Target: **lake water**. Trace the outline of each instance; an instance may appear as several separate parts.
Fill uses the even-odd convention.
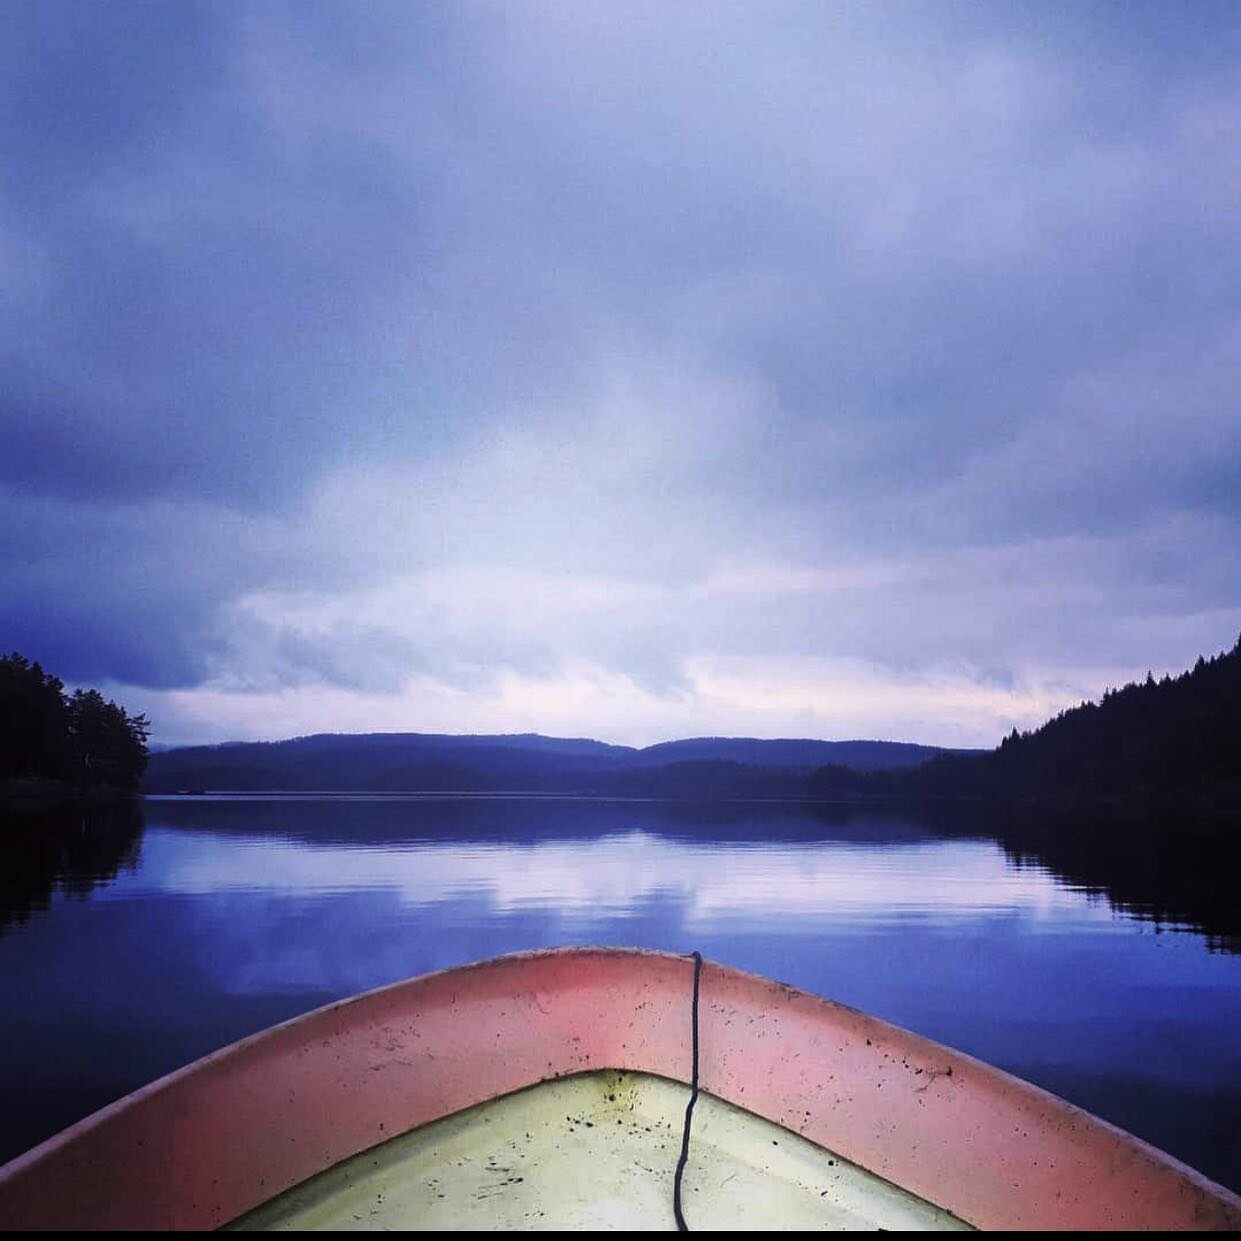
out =
[[[227,1042],[328,1001],[414,974],[520,949],[583,943],[645,946],[703,955],[829,996],[1003,1066],[1119,1124],[1241,1190],[1241,956],[1190,927],[1115,908],[1104,893],[1087,893],[980,831],[874,809],[747,804],[710,806],[524,798],[153,798],[131,816],[69,815],[0,831],[0,1159],[6,1159],[120,1095]]]

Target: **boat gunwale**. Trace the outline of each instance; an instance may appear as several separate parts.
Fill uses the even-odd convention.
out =
[[[367,1021],[390,1000],[421,994],[432,997],[446,985],[481,979],[483,992],[497,977],[546,967],[633,964],[685,975],[684,992],[671,997],[668,1020],[683,1018],[684,1031],[671,1035],[660,1029],[661,1051],[683,1051],[682,1067],[662,1058],[655,1067],[639,1055],[619,1063],[586,1057],[579,1070],[559,1068],[523,1082],[516,1090],[578,1071],[607,1068],[653,1072],[683,1083],[689,1080],[688,1037],[690,958],[642,948],[573,947],[519,952],[396,981],[319,1007],[236,1041],[166,1075],[94,1113],[0,1167],[0,1215],[15,1193],[21,1206],[23,1185],[32,1190],[37,1216],[39,1173],[56,1165],[111,1124],[139,1116],[144,1109],[235,1066],[244,1071],[248,1059],[338,1018],[352,1031],[354,1021]],[[1085,1141],[1112,1145],[1115,1159],[1141,1163],[1150,1175],[1199,1201],[1182,1226],[1241,1227],[1241,1197],[1139,1138],[1034,1085],[973,1057],[841,1003],[768,978],[711,962],[703,968],[704,1006],[716,993],[767,1001],[765,1008],[783,1005],[796,1017],[835,1033],[854,1026],[869,1046],[882,1040],[911,1054],[949,1060],[948,1070],[934,1070],[917,1092],[925,1092],[936,1076],[970,1078],[972,1099],[981,1094],[1041,1111]],[[799,1132],[884,1176],[885,1172],[853,1151],[788,1123],[791,1118],[745,1097],[745,1084],[716,1081],[704,1068],[704,1088],[731,1103]],[[1004,1211],[992,1219],[981,1219],[919,1186],[903,1186],[971,1223],[1003,1227]],[[309,1170],[309,1176],[370,1147],[362,1145]],[[462,1109],[453,1106],[436,1115],[423,1115],[406,1130]],[[466,1107],[507,1092],[481,1093]],[[272,1197],[290,1186],[276,1183],[265,1196]],[[390,1130],[370,1145],[398,1135]],[[672,1001],[683,1005],[681,1013],[671,1011]]]

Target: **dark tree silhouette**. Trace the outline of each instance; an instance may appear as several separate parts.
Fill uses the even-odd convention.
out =
[[[45,673],[38,663],[31,663],[20,654],[0,658],[0,777],[43,775],[58,778],[65,763],[68,739],[68,709],[62,681]]]
[[[864,779],[865,791],[895,794],[1076,801],[1235,796],[1241,794],[1241,637],[1233,648],[1210,659],[1199,658],[1193,669],[1158,681],[1149,672],[1144,680],[1104,693],[1100,702],[1086,702],[1062,712],[1037,729],[1021,734],[1014,729],[993,752],[976,756],[942,755],[909,772],[877,774]],[[840,783],[839,774],[826,770],[812,777],[812,787]]]
[[[135,788],[145,768],[147,753],[148,722],[144,716],[130,717],[121,706],[105,700],[99,692],[77,690],[68,701],[70,777],[80,784],[105,784],[121,788]]]
[[[78,690],[68,697],[61,681],[18,653],[0,657],[0,779],[36,778],[85,786],[104,785],[125,790],[136,788],[146,766],[149,723],[144,715],[130,716],[122,707],[106,699],[96,690]]]

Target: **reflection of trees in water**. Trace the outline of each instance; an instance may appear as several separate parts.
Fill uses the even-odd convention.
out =
[[[1204,935],[1213,951],[1241,952],[1241,907],[1237,899],[1237,879],[1241,863],[1241,841],[1226,823],[1183,816],[1166,817],[1126,815],[1105,811],[1039,818],[1029,816],[1012,821],[996,837],[1016,864],[1038,864],[1072,887],[1105,896],[1113,907],[1132,917],[1157,924],[1187,927]]]
[[[56,892],[83,898],[101,884],[112,881],[122,869],[136,869],[144,823],[139,803],[127,802],[103,806],[78,806],[67,804],[26,813],[0,812],[0,930],[19,924],[36,912],[47,908]]]
[[[315,844],[383,845],[395,840],[535,840],[590,838],[635,828],[677,840],[794,842],[844,839],[877,843],[937,837],[995,839],[1016,865],[1044,869],[1066,885],[1103,897],[1125,915],[1160,925],[1186,927],[1204,935],[1213,951],[1241,952],[1241,903],[1235,898],[1241,863],[1241,835],[1228,818],[1169,812],[1140,814],[1105,808],[1068,812],[1028,806],[997,807],[959,801],[825,806],[724,803],[585,803],[557,800],[523,802],[517,815],[512,802],[465,799],[444,801],[338,802],[167,802],[159,804],[159,821],[182,830],[210,830],[213,834],[270,835]],[[47,907],[55,893],[83,896],[137,865],[144,824],[140,802],[103,806],[62,806],[19,817],[0,813],[0,931]]]
[[[586,841],[638,831],[667,840],[705,844],[853,841],[881,844],[926,839],[941,834],[919,813],[888,804],[718,801],[670,801],[538,796],[513,797],[368,795],[268,797],[269,796],[170,799],[151,802],[147,808],[156,824],[180,830],[292,840],[312,846],[390,847],[393,843],[440,841],[462,843],[530,844],[551,841]]]

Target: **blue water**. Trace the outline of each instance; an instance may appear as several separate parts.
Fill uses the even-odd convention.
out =
[[[1076,891],[1037,865],[1014,863],[993,839],[946,834],[911,815],[770,805],[694,808],[645,803],[500,799],[202,799],[148,800],[144,822],[114,848],[80,852],[90,825],[60,827],[66,842],[26,869],[48,888],[15,904],[0,932],[0,1158],[11,1156],[106,1102],[229,1041],[322,1003],[404,977],[518,949],[578,943],[637,945],[703,954],[838,999],[1008,1068],[1128,1128],[1235,1188],[1241,1183],[1241,957],[1216,950],[1198,933],[1117,913],[1104,896]],[[0,868],[17,844],[0,838]]]

